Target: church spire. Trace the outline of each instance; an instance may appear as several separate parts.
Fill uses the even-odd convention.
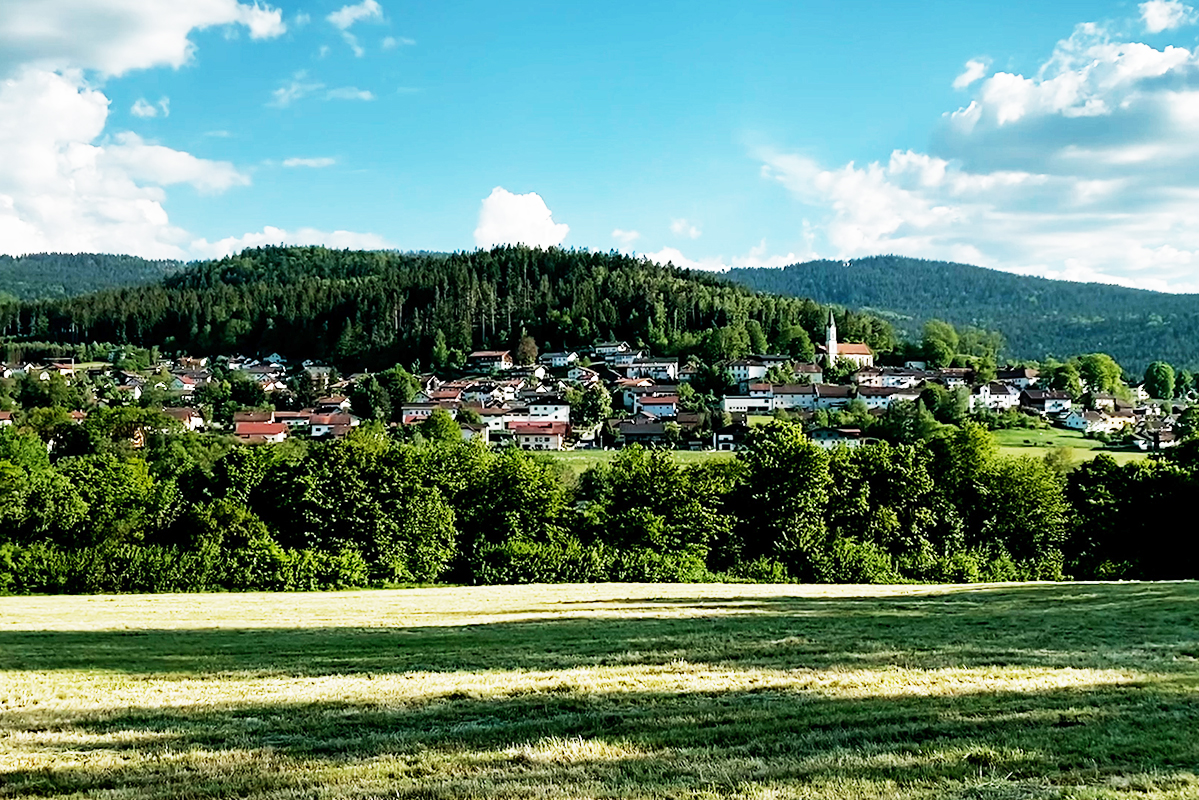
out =
[[[833,312],[830,308],[826,328],[826,348],[828,363],[828,367],[834,365],[837,359],[837,331]]]

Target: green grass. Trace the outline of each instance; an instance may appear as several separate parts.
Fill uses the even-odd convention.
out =
[[[574,471],[580,473],[597,465],[609,463],[619,454],[619,450],[577,450],[575,451],[550,451],[539,453],[558,463],[569,466]],[[730,459],[734,456],[729,452],[672,450],[669,455],[678,463],[684,465],[704,462],[716,458]]]
[[[1107,449],[1101,441],[1086,438],[1081,432],[1057,428],[1044,429],[1017,429],[995,430],[993,434],[1001,454],[1011,456],[1030,456],[1039,457],[1052,448],[1064,448],[1074,462],[1088,460],[1102,453],[1110,455],[1119,463],[1147,458],[1144,452]]]
[[[324,594],[0,598],[0,797],[200,798],[719,797],[792,798],[1172,798],[1199,797],[1199,584],[1178,583],[904,587],[618,585],[446,588]]]

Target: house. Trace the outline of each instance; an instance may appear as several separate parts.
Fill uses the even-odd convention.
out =
[[[10,411],[0,411],[0,427],[4,427],[12,425],[14,422],[14,413]]]
[[[1039,371],[1033,368],[1019,367],[1006,367],[996,371],[996,381],[1012,385],[1022,389],[1027,389],[1037,384],[1039,380]]]
[[[288,426],[282,423],[260,422],[240,422],[235,425],[235,434],[238,439],[246,443],[280,443],[286,439],[289,431]]]
[[[508,370],[515,366],[512,355],[510,351],[493,351],[481,350],[470,353],[467,360],[467,368],[487,372]]]
[[[597,344],[594,346],[593,351],[596,355],[602,358],[607,359],[619,353],[626,353],[631,349],[627,342],[619,341],[611,341]]]
[[[620,446],[627,446],[635,444],[645,446],[653,446],[665,444],[669,441],[666,432],[666,422],[646,417],[618,421],[614,426]]]
[[[872,350],[868,345],[861,343],[838,342],[835,322],[832,310],[830,309],[826,325],[826,340],[825,344],[816,348],[818,353],[823,353],[825,365],[831,367],[840,359],[845,359],[852,362],[859,368],[874,367],[874,355]]]
[[[999,412],[1019,406],[1021,390],[1013,385],[993,381],[993,382],[981,385],[975,389],[970,398],[970,410],[973,411],[984,408]]]
[[[328,437],[339,438],[348,433],[351,428],[359,425],[359,419],[351,414],[314,414],[309,418],[310,433],[313,438],[323,438]]]
[[[552,368],[563,368],[571,365],[578,361],[578,354],[572,351],[570,352],[561,352],[545,353],[540,356],[538,360]]]
[[[750,430],[750,426],[743,419],[735,420],[728,425],[717,429],[713,433],[713,446],[715,450],[723,452],[731,452],[739,450]]]
[[[845,409],[853,398],[854,387],[831,384],[817,384],[813,386],[816,392],[815,401],[815,408],[827,410]]]
[[[663,395],[659,396],[643,396],[635,399],[634,413],[642,412],[658,418],[674,417],[678,414],[679,399],[677,395]]]
[[[765,362],[755,358],[742,358],[727,362],[726,367],[735,382],[759,381],[765,377],[769,369]]]
[[[312,409],[297,411],[277,411],[275,412],[273,421],[287,425],[291,429],[308,426],[313,413]]]
[[[315,410],[321,413],[336,413],[340,411],[348,411],[351,407],[351,402],[349,398],[343,395],[331,395],[317,399]]]
[[[864,442],[861,430],[856,428],[817,428],[809,432],[809,438],[816,444],[826,449],[832,449],[839,446],[854,448],[861,446]]]
[[[906,389],[913,388],[932,376],[926,372],[904,368],[888,367],[865,367],[856,371],[853,376],[854,383],[858,385],[877,388]]]
[[[674,383],[678,378],[679,364],[677,359],[659,358],[637,358],[630,363],[627,368],[627,374],[629,378],[647,377],[658,381]]]
[[[414,402],[401,405],[401,424],[406,425],[421,423],[431,415],[434,410],[441,407],[438,404],[429,402]]]
[[[934,371],[933,376],[940,381],[948,388],[953,389],[962,386],[969,386],[973,380],[974,374],[974,370],[969,368],[943,368]]]
[[[902,388],[894,387],[857,386],[857,397],[864,401],[868,409],[888,409],[897,402],[904,400],[913,402],[919,398],[920,391],[913,387],[906,387]]]
[[[646,356],[645,352],[641,350],[629,350],[623,352],[615,353],[607,358],[607,363],[615,368],[627,367]]]
[[[570,423],[570,403],[560,396],[547,396],[531,400],[528,404],[528,409],[530,421],[542,421],[565,422]]]
[[[569,424],[560,422],[526,422],[510,425],[509,429],[512,433],[518,446],[527,450],[564,450],[565,438],[569,431]]]
[[[484,445],[490,444],[490,430],[488,426],[484,424],[477,425],[463,422],[459,422],[458,425],[461,432],[463,441],[479,440]]]
[[[1132,419],[1124,419],[1117,417],[1112,417],[1098,411],[1087,411],[1079,409],[1073,409],[1065,418],[1062,424],[1069,429],[1081,431],[1085,433],[1111,433],[1121,430],[1132,423]]]
[[[576,365],[570,368],[567,374],[568,380],[587,385],[591,385],[600,381],[599,373],[592,369]]]
[[[275,411],[238,411],[233,414],[232,420],[235,425],[242,423],[271,423],[275,422]]]
[[[811,410],[816,407],[816,384],[789,384],[773,386],[774,409],[800,409]]]
[[[769,414],[774,408],[775,398],[769,395],[726,395],[721,400],[721,410],[733,414],[755,414],[762,415]]]
[[[1021,393],[1020,400],[1020,406],[1033,410],[1042,415],[1049,415],[1069,412],[1073,404],[1072,399],[1068,393],[1061,391],[1047,390],[1028,388]]]
[[[179,422],[183,426],[185,430],[192,432],[196,431],[203,427],[204,421],[202,416],[197,409],[188,407],[181,407],[179,408],[164,408],[163,413]]]

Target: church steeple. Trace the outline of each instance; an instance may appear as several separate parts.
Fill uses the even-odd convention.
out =
[[[835,364],[838,356],[837,349],[837,333],[835,321],[832,309],[830,309],[826,326],[826,346],[828,366]]]

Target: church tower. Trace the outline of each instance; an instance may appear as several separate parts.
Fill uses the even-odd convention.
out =
[[[827,363],[830,367],[835,364],[838,356],[837,349],[837,332],[833,312],[830,308],[826,328],[826,341]]]

